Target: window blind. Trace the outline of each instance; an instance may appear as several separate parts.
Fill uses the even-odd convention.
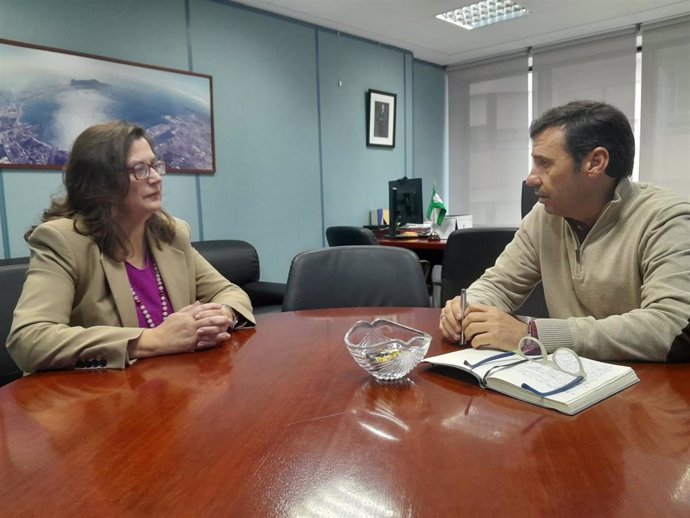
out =
[[[615,106],[627,115],[632,124],[634,119],[636,34],[634,27],[611,35],[573,41],[553,46],[532,49],[534,119],[549,108],[561,105],[574,100],[592,100],[603,101]]]
[[[475,65],[448,68],[449,92],[449,202],[450,212],[456,214],[472,214],[474,225],[517,226],[520,220],[521,182],[527,174],[529,161],[528,108],[528,68],[527,52]]]
[[[690,199],[690,21],[686,18],[676,23],[646,27],[642,27],[642,59],[640,159],[640,180],[669,187],[685,198]]]

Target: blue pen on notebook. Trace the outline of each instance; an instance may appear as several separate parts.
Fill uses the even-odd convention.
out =
[[[460,296],[461,318],[460,322],[462,326],[464,321],[464,314],[467,307],[467,298],[466,289],[462,288]],[[465,345],[464,327],[461,328],[460,345]]]

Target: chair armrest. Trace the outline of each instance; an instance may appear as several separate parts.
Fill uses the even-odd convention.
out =
[[[436,265],[433,266],[431,273],[431,281],[433,285],[438,285],[439,287],[442,283],[442,265]]]
[[[432,295],[432,307],[440,307],[441,292],[442,282],[442,265],[437,264],[432,267],[431,273]]]
[[[431,270],[431,262],[425,259],[420,259],[419,261],[422,268],[422,270],[425,281],[428,281],[430,272]]]
[[[242,287],[249,296],[253,306],[255,307],[271,305],[281,305],[285,296],[286,284],[282,283],[259,281],[253,281],[246,284]]]

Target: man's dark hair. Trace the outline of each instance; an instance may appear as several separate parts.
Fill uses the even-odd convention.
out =
[[[609,162],[606,172],[608,176],[618,179],[631,175],[634,161],[635,145],[633,132],[627,117],[617,108],[605,103],[593,101],[574,101],[565,105],[552,108],[546,111],[537,119],[533,121],[530,127],[530,137],[533,139],[547,129],[553,127],[563,128],[565,137],[565,147],[573,159],[576,168],[579,168],[584,157],[595,147],[605,147],[609,154]]]

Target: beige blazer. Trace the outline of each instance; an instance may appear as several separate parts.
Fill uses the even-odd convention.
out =
[[[123,368],[130,363],[127,353],[128,342],[140,336],[144,329],[138,327],[138,320],[124,263],[116,261],[104,255],[93,240],[76,232],[71,219],[62,218],[43,223],[35,229],[30,239],[31,259],[22,294],[15,309],[13,323],[7,342],[8,349],[18,366],[26,372],[51,369],[94,368]],[[255,323],[249,298],[244,291],[221,276],[190,244],[190,229],[184,221],[176,220],[176,236],[171,244],[161,244],[161,250],[149,236],[149,247],[157,264],[174,311],[196,301],[221,303],[229,305],[251,323]]]

